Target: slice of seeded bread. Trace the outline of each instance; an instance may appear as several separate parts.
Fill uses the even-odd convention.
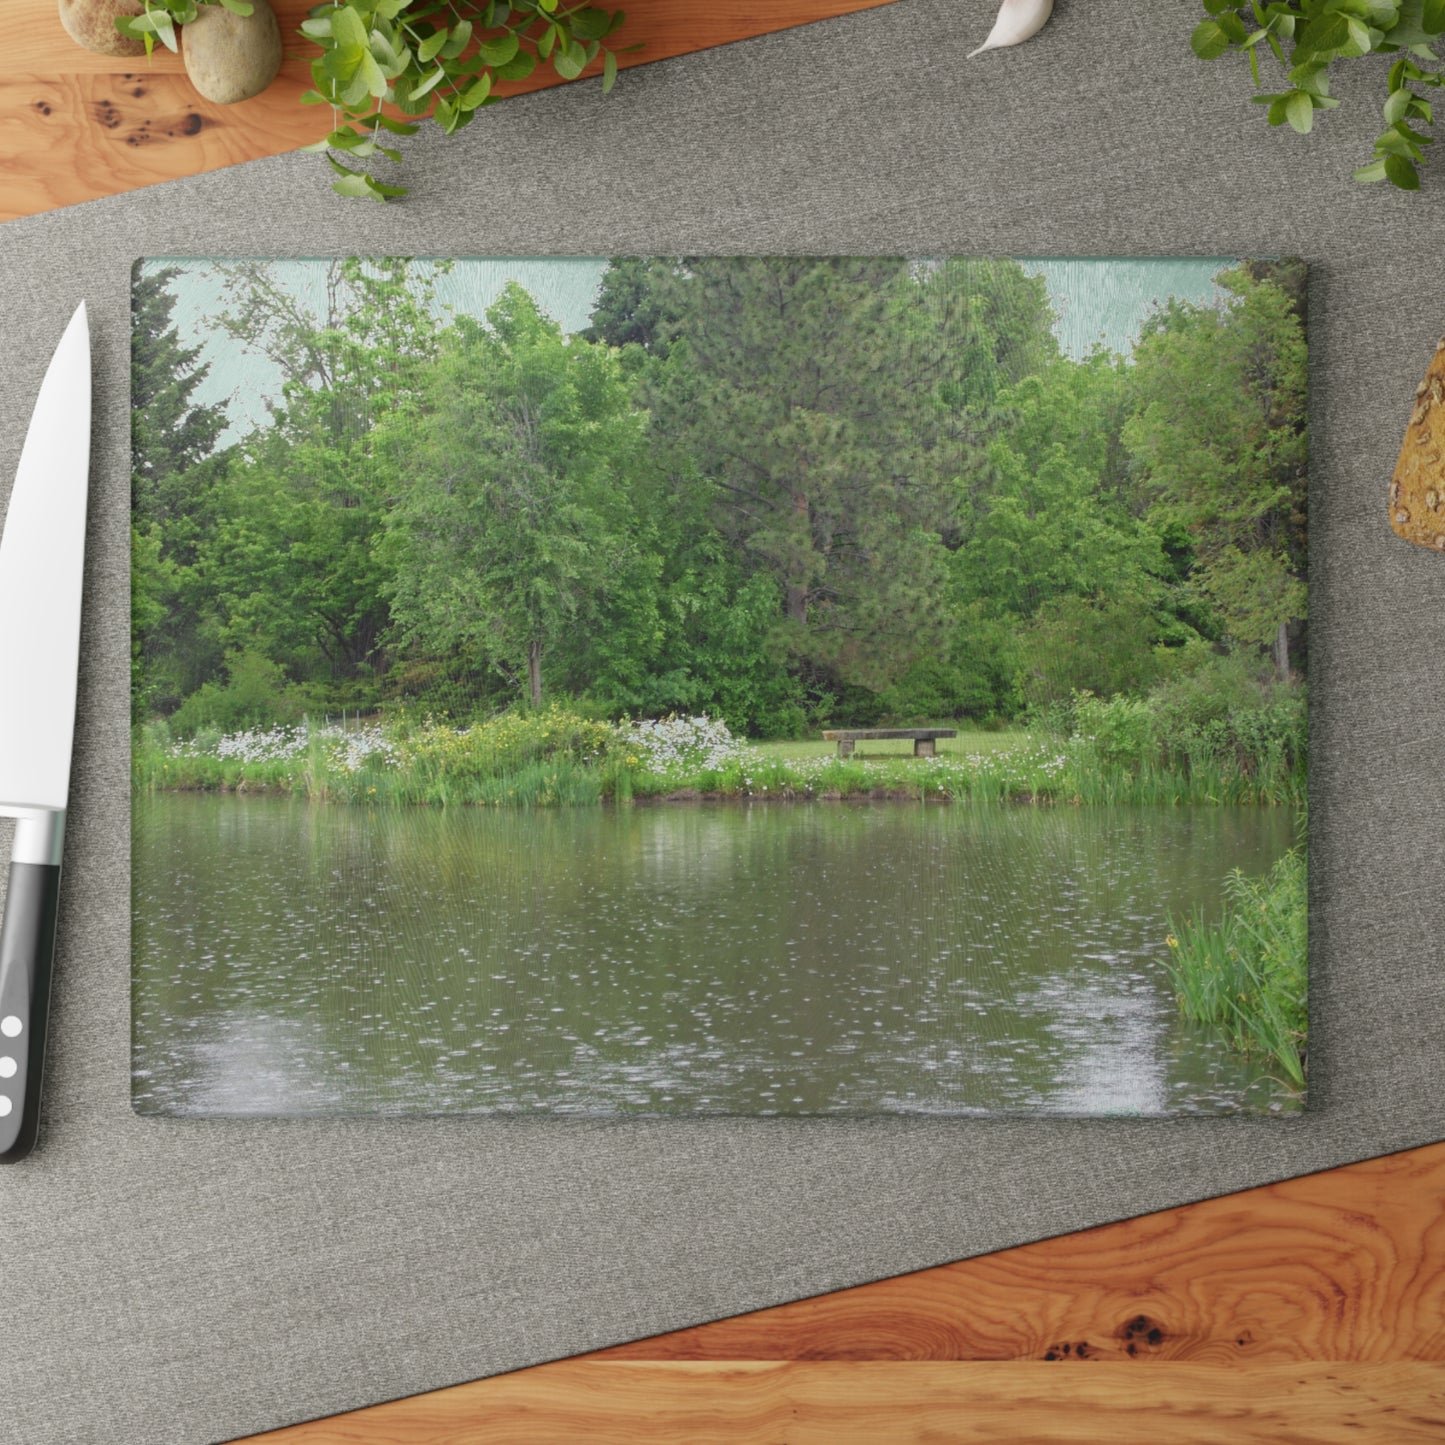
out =
[[[1416,400],[1389,489],[1389,505],[1392,524],[1396,533],[1409,542],[1445,552],[1445,403],[1445,339],[1442,339],[1416,394]]]

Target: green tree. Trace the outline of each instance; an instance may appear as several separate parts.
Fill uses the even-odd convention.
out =
[[[522,288],[512,283],[487,313],[487,328],[463,319],[429,376],[428,416],[413,453],[416,476],[386,520],[387,534],[380,552],[390,573],[386,586],[399,637],[428,652],[466,651],[480,657],[539,705],[549,658],[580,638],[599,633],[604,618],[620,624],[634,643],[656,632],[655,599],[649,588],[658,560],[637,545],[637,522],[631,507],[630,479],[645,465],[645,427],[616,356],[609,348],[568,341]]]
[[[948,365],[946,345],[922,304],[911,264],[898,258],[693,258],[650,271],[661,315],[674,317],[666,363],[646,374],[655,436],[703,477],[713,492],[715,525],[748,570],[774,578],[783,607],[779,627],[788,652],[801,667],[876,689],[937,643],[944,561],[938,533],[947,520],[946,418],[938,387]]]
[[[1159,497],[1154,512],[1161,525],[1178,522],[1194,541],[1193,588],[1211,605],[1228,637],[1242,646],[1271,650],[1280,679],[1290,677],[1292,649],[1300,650],[1306,613],[1306,350],[1295,269],[1284,265],[1272,274],[1257,266],[1231,271],[1218,279],[1230,299],[1219,308],[1173,302],[1148,329],[1136,351],[1135,387],[1139,405],[1124,429],[1124,439],[1144,479]]]
[[[316,289],[301,288],[271,262],[239,263],[227,269],[231,308],[222,323],[237,342],[268,357],[283,373],[283,394],[267,423],[245,438],[219,491],[219,524],[206,563],[217,643],[228,655],[259,653],[284,668],[290,680],[318,683],[323,700],[356,706],[377,700],[390,660],[384,643],[391,621],[385,590],[388,575],[375,546],[405,477],[408,438],[418,424],[444,329],[434,286],[450,263],[351,258],[329,263]]]
[[[195,393],[210,370],[200,359],[200,348],[183,345],[174,318],[176,268],[140,265],[133,279],[131,344],[132,652],[132,710],[138,720],[162,697],[188,690],[205,664],[193,626],[196,556],[211,523],[211,492],[225,464],[217,446],[228,422],[224,405],[197,403]]]

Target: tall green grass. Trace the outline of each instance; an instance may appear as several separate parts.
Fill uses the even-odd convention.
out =
[[[1225,881],[1225,913],[1220,923],[1208,923],[1200,909],[1189,919],[1171,923],[1169,969],[1182,1013],[1193,1021],[1223,1029],[1236,1049],[1272,1060],[1295,1088],[1304,1087],[1308,1029],[1307,1002],[1307,866],[1303,850],[1291,849],[1265,877],[1251,878],[1236,870]]]
[[[651,746],[648,731],[587,719],[556,705],[540,712],[508,713],[464,729],[404,717],[345,726],[293,727],[224,735],[216,728],[176,741],[163,721],[138,728],[133,741],[133,785],[140,790],[262,791],[350,803],[521,806],[584,805],[676,794],[758,799],[889,797],[938,802],[1023,803],[1095,806],[1221,804],[1303,805],[1307,772],[1305,748],[1284,729],[1262,730],[1252,747],[1242,747],[1235,724],[1226,736],[1199,729],[1165,746],[1152,710],[1140,701],[1078,699],[1070,730],[1042,727],[1005,734],[963,733],[932,759],[882,749],[839,759],[829,744],[744,744],[724,738],[720,746]]]
[[[179,754],[137,739],[133,752],[132,782],[140,791],[280,792],[316,800],[357,803],[458,805],[477,804],[538,806],[619,801],[681,793],[756,799],[885,796],[940,802],[1023,803],[1092,806],[1222,804],[1295,805],[1304,799],[1305,771],[1245,774],[1208,762],[1189,770],[1146,764],[1131,766],[1102,760],[1077,747],[1030,747],[975,756],[781,759],[758,747],[721,765],[652,772],[619,749],[583,760],[563,753],[527,760],[470,756],[453,761],[424,752],[404,752],[399,759],[370,759],[351,769],[331,749],[312,743],[296,757],[250,759],[195,752]]]

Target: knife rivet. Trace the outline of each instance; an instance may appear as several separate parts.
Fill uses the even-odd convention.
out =
[[[10,1038],[17,1037],[22,1031],[23,1025],[21,1019],[14,1015],[7,1015],[0,1023],[0,1034]]]
[[[4,1056],[0,1058],[0,1078],[9,1078],[14,1076],[17,1071],[17,1061],[12,1057]]]
[[[0,1095],[0,1119],[9,1115],[13,1107],[12,1102],[7,1096]]]

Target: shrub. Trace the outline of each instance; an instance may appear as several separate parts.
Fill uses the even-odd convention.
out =
[[[1156,755],[1156,714],[1148,701],[1122,695],[1103,700],[1088,693],[1075,694],[1073,710],[1074,740],[1087,746],[1100,763],[1134,769],[1151,762]]]
[[[402,738],[402,763],[422,772],[458,778],[491,778],[543,760],[559,758],[579,763],[601,761],[617,738],[617,730],[607,722],[588,718],[554,703],[539,711],[510,711],[463,730],[427,725]]]
[[[289,682],[282,667],[259,653],[247,650],[226,656],[226,682],[207,682],[189,696],[169,719],[171,730],[178,736],[190,736],[207,725],[226,731],[278,724],[298,724],[311,708],[313,699],[307,689]]]

